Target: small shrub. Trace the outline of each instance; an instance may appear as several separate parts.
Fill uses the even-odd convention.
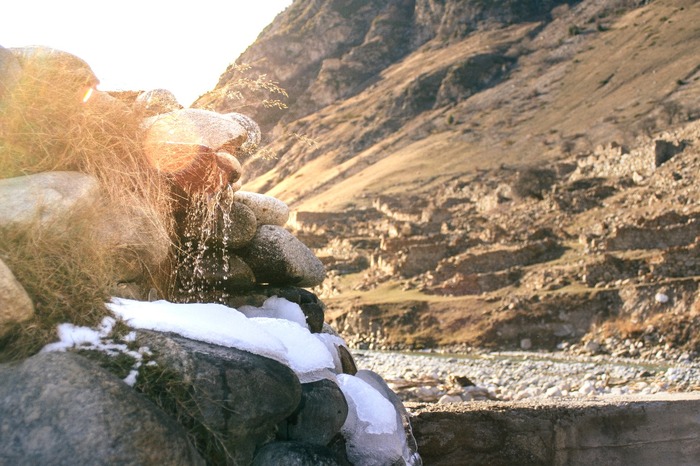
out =
[[[575,25],[570,25],[568,29],[568,35],[572,37],[578,35],[582,33],[582,30],[579,26]]]
[[[543,199],[543,194],[550,189],[556,180],[556,176],[554,171],[550,169],[532,167],[528,167],[519,172],[515,181],[512,186],[513,193],[522,198],[528,198]]]

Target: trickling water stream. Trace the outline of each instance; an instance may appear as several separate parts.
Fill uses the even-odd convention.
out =
[[[181,228],[182,237],[176,266],[173,270],[173,283],[175,283],[178,300],[182,302],[224,302],[229,295],[224,286],[231,272],[229,264],[228,249],[230,245],[230,232],[235,226],[230,213],[233,207],[235,191],[230,187],[212,194],[208,193],[198,193],[192,196],[187,207],[184,224]]]

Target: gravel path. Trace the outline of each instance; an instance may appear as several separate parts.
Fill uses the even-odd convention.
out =
[[[476,400],[519,400],[529,398],[590,398],[611,395],[634,394],[653,394],[663,392],[700,390],[700,362],[664,362],[652,363],[604,356],[576,357],[558,353],[529,353],[525,352],[487,353],[468,355],[447,355],[436,353],[402,353],[356,350],[354,354],[358,368],[372,370],[380,374],[394,391],[405,401],[439,402],[443,403]]]

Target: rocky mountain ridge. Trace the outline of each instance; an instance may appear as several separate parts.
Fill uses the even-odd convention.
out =
[[[249,189],[277,196],[297,211],[291,225],[337,275],[326,282],[323,296],[336,313],[337,325],[359,344],[410,347],[445,345],[551,348],[576,344],[603,351],[610,337],[609,352],[639,352],[638,341],[666,352],[665,330],[680,336],[672,346],[698,350],[687,328],[696,326],[694,241],[697,236],[695,204],[696,120],[700,115],[700,68],[696,56],[700,8],[693,2],[676,0],[634,1],[529,2],[481,1],[410,1],[378,2],[297,1],[274,21],[238,61],[251,63],[289,92],[288,110],[260,110],[255,116],[272,134],[268,147],[278,159],[246,161]],[[200,98],[197,105],[226,112],[245,104],[233,93],[242,78],[233,66],[222,77],[216,89]],[[666,328],[668,305],[682,316],[684,330]],[[657,303],[657,293],[670,299]]]

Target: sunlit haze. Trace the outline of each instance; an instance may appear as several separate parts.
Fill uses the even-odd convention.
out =
[[[214,87],[221,73],[255,40],[258,35],[293,0],[258,0],[247,2],[236,0],[203,0],[179,2],[155,0],[123,0],[119,2],[99,2],[83,0],[24,0],[8,2],[0,10],[0,45],[7,48],[34,45],[45,45],[72,53],[87,61],[101,82],[99,90],[144,90],[162,88],[172,91],[183,105],[187,106],[200,95]]]

